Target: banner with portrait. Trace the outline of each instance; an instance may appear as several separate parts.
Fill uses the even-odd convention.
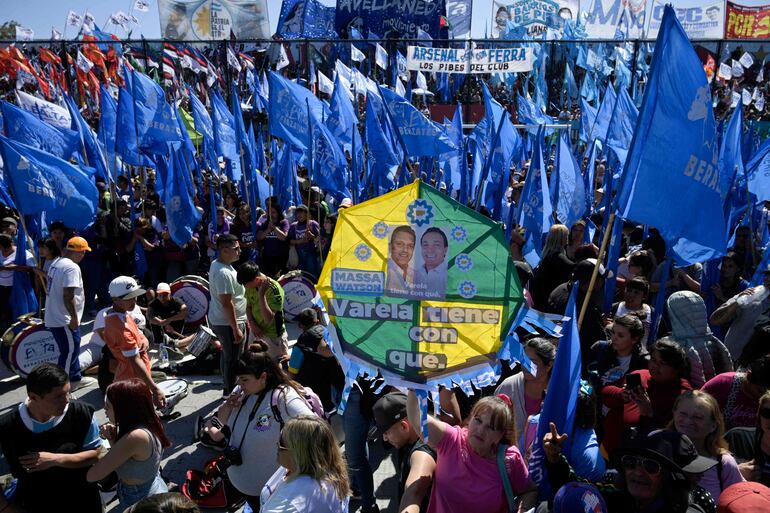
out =
[[[267,0],[158,0],[161,34],[164,39],[177,40],[215,40],[230,39],[231,33],[238,39],[271,39],[271,33],[268,18]]]
[[[524,300],[502,229],[489,219],[463,206],[429,186],[418,181],[400,189],[341,211],[330,250],[317,287],[332,323],[329,328],[334,345],[353,363],[373,376],[379,371],[392,383],[408,383],[425,387],[462,376],[477,377],[495,366],[507,335]]]
[[[661,24],[666,3],[670,3],[674,9],[677,17],[689,39],[721,39],[724,32],[725,6],[724,0],[672,0],[665,3],[656,1],[650,8],[648,29],[646,33],[649,39],[656,38]]]
[[[770,4],[752,6],[742,5],[731,1],[727,1],[726,6],[726,16],[724,37],[727,39],[767,39],[770,35]]]

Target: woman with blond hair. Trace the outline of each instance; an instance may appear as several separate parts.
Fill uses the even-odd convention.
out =
[[[731,485],[745,480],[739,471],[738,465],[735,459],[730,453],[725,438],[725,427],[723,417],[716,399],[708,393],[698,390],[689,390],[680,395],[674,403],[672,420],[669,424],[668,428],[683,434],[690,438],[697,450],[699,455],[716,460],[717,465],[704,472],[698,481],[698,485],[708,491],[716,504],[722,491]]]
[[[261,507],[259,513],[347,513],[350,491],[346,465],[328,423],[317,416],[299,416],[287,421],[281,433],[277,447],[277,460],[281,467],[270,479],[263,488],[260,499]]]
[[[535,308],[541,311],[546,311],[549,294],[558,286],[570,280],[575,264],[567,255],[566,250],[569,240],[569,230],[564,224],[554,224],[549,231],[542,252],[542,258],[534,273],[534,280],[530,290],[534,303]]]
[[[431,491],[428,513],[467,513],[473,511],[489,513],[501,513],[515,511],[525,511],[535,506],[537,496],[530,479],[526,463],[515,444],[516,440],[514,412],[511,399],[503,394],[482,398],[474,406],[470,413],[467,426],[452,426],[432,416],[426,419],[428,433],[427,444],[437,452],[437,461]],[[421,426],[420,409],[415,392],[410,389],[407,404],[408,420],[412,426]],[[518,505],[514,497],[518,495]]]

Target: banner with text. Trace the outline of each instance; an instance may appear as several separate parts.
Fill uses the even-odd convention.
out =
[[[706,1],[702,0],[672,0],[666,3],[672,4],[677,17],[689,39],[720,39],[724,32],[724,0],[718,0]],[[662,20],[665,4],[661,2],[656,2],[651,6],[649,16],[650,20],[646,36],[651,39],[656,38]]]
[[[589,39],[614,39],[619,32],[629,39],[641,38],[646,28],[648,0],[583,0],[582,10],[585,14],[585,26]]]
[[[747,6],[728,1],[726,9],[726,17],[724,38],[729,39],[765,39],[770,37],[770,4],[755,6]]]
[[[416,37],[418,28],[425,31],[433,38],[438,38],[440,35],[439,18],[447,13],[445,0],[338,0],[336,11],[336,30],[341,37],[350,36],[350,29],[355,28],[363,34],[373,32],[384,38],[393,38]]]
[[[173,40],[216,40],[229,39],[232,33],[237,39],[269,39],[271,35],[268,17],[267,0],[158,0],[159,17],[162,37]]]
[[[533,67],[533,56],[531,48],[518,46],[502,48],[469,50],[448,48],[435,48],[415,46],[408,46],[407,69],[428,72],[475,74],[510,72],[524,72],[531,71]]]

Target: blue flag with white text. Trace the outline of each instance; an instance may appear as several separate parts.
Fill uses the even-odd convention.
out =
[[[79,137],[75,131],[54,126],[42,121],[35,116],[9,103],[2,101],[2,113],[7,135],[12,139],[34,147],[63,159],[68,159],[75,153],[80,151]]]
[[[405,146],[410,157],[429,156],[435,156],[457,149],[442,126],[430,120],[407,100],[399,95],[387,89],[380,88],[381,94],[386,104],[394,126]]]
[[[562,130],[558,142],[555,171],[551,174],[551,183],[557,183],[555,187],[557,194],[552,197],[556,206],[557,219],[569,228],[586,213],[586,194],[585,187],[579,166],[571,150],[567,131]]]
[[[633,140],[618,190],[617,210],[621,217],[656,227],[671,247],[673,256],[679,266],[710,260],[726,251],[725,225],[720,187],[715,123],[713,115],[710,92],[702,64],[670,6],[666,6],[656,44],[648,83]]]
[[[167,103],[163,89],[155,82],[141,72],[133,72],[132,82],[133,86],[132,92],[134,103],[136,130],[140,149],[144,150],[150,153],[166,153],[166,142],[177,142],[182,141],[182,135],[176,120],[176,111]]]
[[[286,142],[302,150],[307,150],[311,147],[308,138],[308,102],[310,107],[310,114],[320,121],[328,116],[329,112],[328,107],[309,90],[284,78],[271,70],[268,77],[270,91],[268,115],[270,132],[273,136],[281,138]]]
[[[39,149],[0,136],[0,144],[7,178],[11,186],[19,210],[22,215],[32,215],[44,212],[52,219],[62,220],[66,226],[79,230],[86,228],[94,221],[98,202],[98,192],[92,177],[84,172],[80,168]]]

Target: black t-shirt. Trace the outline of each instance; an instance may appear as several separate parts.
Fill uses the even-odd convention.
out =
[[[299,335],[296,345],[303,353],[303,361],[296,378],[299,383],[312,389],[320,398],[326,409],[331,409],[334,405],[332,394],[332,389],[342,390],[344,383],[344,375],[338,361],[333,357],[325,357],[318,354],[318,348],[324,336],[324,327],[317,324]]]
[[[179,299],[171,297],[167,303],[165,304],[156,298],[149,304],[148,321],[151,321],[152,317],[158,317],[163,320],[167,319],[181,312],[183,304]],[[171,325],[176,332],[181,332],[184,326],[184,320],[171,322]],[[154,330],[161,329],[158,325],[151,325]]]
[[[411,470],[411,458],[413,453],[418,452],[423,452],[429,455],[436,462],[437,456],[434,450],[425,443],[418,439],[414,444],[404,446],[398,451],[400,480],[399,481],[399,498],[403,496],[405,489],[407,479]],[[420,507],[420,511],[427,511],[431,491],[429,487],[423,499]]]

